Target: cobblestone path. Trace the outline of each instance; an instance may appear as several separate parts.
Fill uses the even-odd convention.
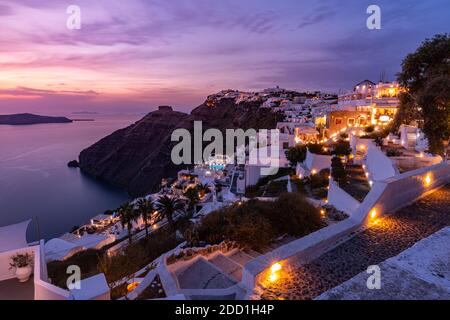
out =
[[[387,259],[397,255],[422,239],[445,227],[450,225],[450,184],[442,188],[389,216],[382,217],[373,225],[310,263],[285,272],[282,278],[265,290],[262,296],[263,299],[283,299],[296,300],[313,299],[322,293],[346,281],[361,272],[366,270],[369,265],[378,264]]]

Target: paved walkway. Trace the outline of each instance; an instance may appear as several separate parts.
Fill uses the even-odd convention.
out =
[[[418,201],[411,205],[400,210],[393,215],[383,217],[374,225],[308,264],[287,271],[283,278],[266,289],[262,296],[263,299],[313,299],[322,293],[348,280],[361,272],[366,271],[368,266],[378,264],[389,258],[397,255],[422,239],[427,237],[445,227],[450,225],[450,185],[447,186]]]

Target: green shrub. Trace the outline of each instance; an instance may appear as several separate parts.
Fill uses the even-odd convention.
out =
[[[329,155],[330,154],[329,152],[324,150],[322,144],[308,144],[307,146],[310,153],[317,154],[325,155]]]
[[[251,200],[240,205],[234,205],[211,213],[202,219],[201,223],[197,228],[200,241],[205,241],[212,244],[227,240],[235,241],[242,247],[250,248],[257,250],[266,246],[277,237],[285,234],[289,234],[293,236],[303,236],[320,228],[323,226],[319,211],[313,206],[299,193],[283,193],[276,201],[269,201]]]
[[[333,154],[337,155],[338,156],[349,156],[352,150],[348,141],[340,140],[334,145],[334,149]]]
[[[318,174],[312,175],[309,178],[310,187],[313,189],[327,187],[329,183],[329,179],[330,171],[329,169],[322,169]]]
[[[306,157],[306,152],[307,150],[305,145],[297,145],[295,146],[290,148],[285,152],[287,160],[289,161],[291,166],[295,166],[296,164],[304,161]]]
[[[391,157],[396,157],[401,156],[404,154],[400,151],[395,149],[390,148],[392,149],[387,149],[386,152],[386,156]]]
[[[341,159],[338,157],[334,157],[332,158],[331,169],[331,173],[333,178],[339,185],[345,181],[347,174],[344,166]]]
[[[365,127],[364,131],[367,133],[371,133],[374,132],[375,128],[373,125],[368,125],[370,126]]]
[[[76,265],[80,267],[81,271],[81,279],[84,279],[90,277],[99,273],[97,266],[98,260],[103,254],[101,250],[89,249],[84,251],[83,251],[76,254],[64,261],[52,261],[47,264],[47,268],[48,276],[51,280],[52,284],[64,289],[67,289],[66,283],[68,275],[67,272],[67,268],[71,265]]]

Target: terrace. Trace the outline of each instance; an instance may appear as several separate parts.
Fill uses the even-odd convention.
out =
[[[27,282],[21,283],[16,279],[11,279],[0,281],[0,300],[34,300],[34,279],[30,278]]]

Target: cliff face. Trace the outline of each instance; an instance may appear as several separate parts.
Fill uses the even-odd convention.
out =
[[[156,111],[150,113],[134,124],[126,128],[117,131],[99,141],[81,152],[79,157],[80,167],[83,172],[116,186],[125,188],[131,196],[139,196],[157,190],[162,178],[167,177],[175,177],[177,172],[181,167],[173,164],[170,158],[172,148],[177,142],[171,142],[171,133],[178,128],[192,130],[194,121],[203,121],[203,129],[214,128],[221,130],[232,128],[241,128],[245,129],[252,128],[274,128],[276,124],[278,115],[266,109],[260,109],[258,103],[248,103],[236,105],[233,99],[223,99],[212,104],[203,104],[195,109],[189,114],[173,111],[169,108],[163,107]]]

